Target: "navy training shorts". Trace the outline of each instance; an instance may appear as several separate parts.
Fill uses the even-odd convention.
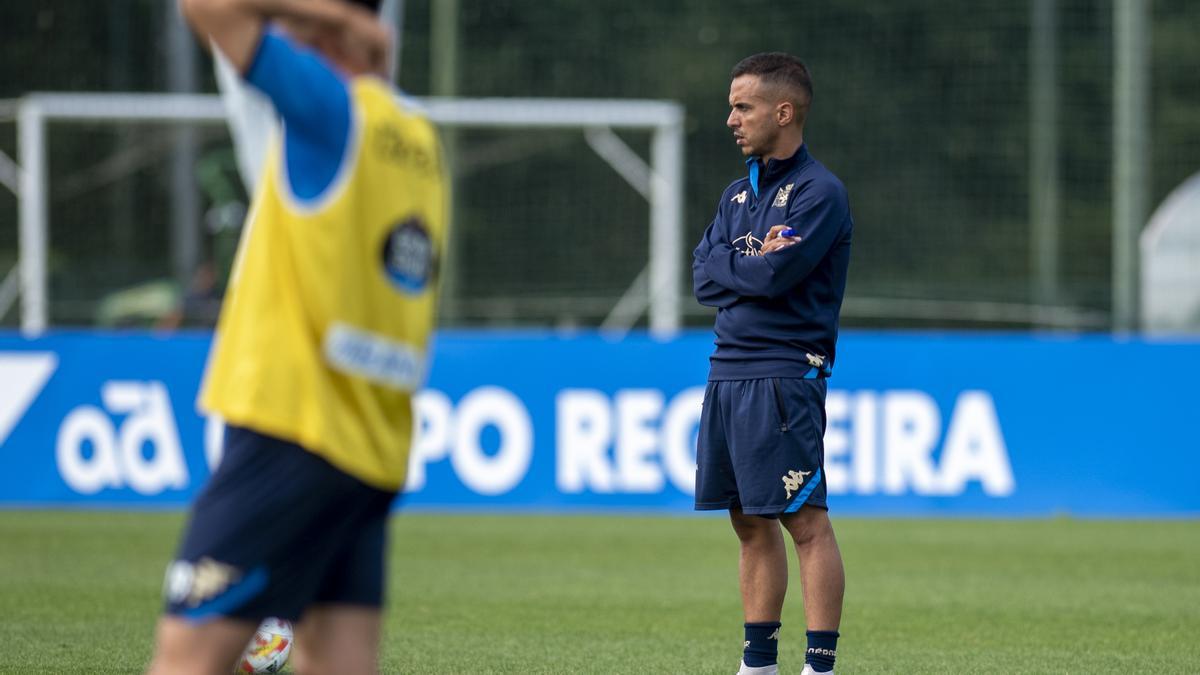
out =
[[[804,504],[827,509],[823,438],[826,426],[825,404],[827,385],[826,378],[767,378],[748,380],[710,381],[705,391],[698,441],[695,510],[711,510],[740,508],[744,514],[772,517],[798,511]]]
[[[167,613],[197,622],[226,617],[257,621],[269,616],[296,621],[311,604],[345,604],[380,607],[383,599],[387,520],[395,493],[368,486],[298,445],[242,428],[227,427],[223,459],[195,502],[175,560],[169,565],[164,585]]]

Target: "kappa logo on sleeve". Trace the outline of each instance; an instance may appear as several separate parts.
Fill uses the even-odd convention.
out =
[[[744,204],[747,198],[747,191],[743,190],[731,198],[729,202],[735,202],[739,204]]]

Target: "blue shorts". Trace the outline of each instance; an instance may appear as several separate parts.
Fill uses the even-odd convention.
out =
[[[698,440],[695,503],[696,510],[740,509],[746,514],[772,517],[799,510],[805,504],[827,509],[823,438],[826,425],[825,401],[827,388],[827,379],[770,378],[749,380],[709,381],[705,393]]]
[[[199,622],[223,616],[256,621],[270,616],[296,621],[310,604],[345,604],[381,607],[383,598],[387,520],[395,494],[368,486],[296,444],[240,428],[227,427],[223,460],[194,504],[175,560],[169,565],[164,586],[166,613]]]

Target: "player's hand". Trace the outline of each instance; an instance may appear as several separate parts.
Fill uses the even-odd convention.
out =
[[[764,241],[761,251],[763,255],[797,244],[803,239],[799,236],[782,236],[782,232],[789,227],[786,225],[774,225],[769,231]]]
[[[392,39],[389,29],[381,23],[375,14],[364,8],[337,0],[307,0],[291,6],[299,10],[294,19],[314,26],[319,35],[313,42],[323,50],[334,54],[337,61],[354,73],[367,72],[386,75]]]
[[[376,15],[358,6],[350,5],[348,9],[348,16],[340,32],[340,49],[350,62],[364,71],[385,75],[391,49],[392,37],[388,28],[380,21]]]

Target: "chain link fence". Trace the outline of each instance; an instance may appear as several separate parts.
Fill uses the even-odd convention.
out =
[[[403,4],[398,83],[412,95],[668,99],[686,107],[685,249],[676,252],[685,268],[723,188],[745,170],[726,127],[729,68],[741,58],[757,51],[783,50],[805,58],[815,77],[815,102],[805,133],[811,152],[846,182],[857,226],[844,326],[1107,329],[1113,322],[1115,65],[1118,53],[1115,0],[983,0],[837,0],[821,3],[620,2],[409,0]],[[62,124],[50,131],[50,312],[52,325],[181,325],[179,309],[190,298],[218,296],[244,202],[225,130],[217,126]],[[648,229],[647,202],[594,153],[579,130],[477,131],[448,133],[455,175],[455,256],[443,314],[445,325],[594,326],[604,319],[645,266]],[[0,99],[15,99],[31,91],[215,91],[208,58],[172,32],[173,4],[165,0],[119,0],[103,3],[46,0],[0,6]],[[1200,56],[1200,4],[1183,0],[1147,2],[1143,40],[1133,47],[1145,57],[1145,161],[1133,178],[1144,185],[1144,224],[1155,205],[1200,168],[1200,98],[1194,75]],[[12,192],[0,189],[0,283],[18,260],[17,205]],[[0,152],[17,157],[12,107],[0,107]],[[619,131],[622,140],[645,159],[649,153],[649,134]],[[685,300],[687,324],[709,325],[708,310]],[[0,325],[17,326],[18,308],[0,304]],[[180,150],[193,193],[186,200],[179,190]],[[181,324],[207,325],[211,316],[188,312]],[[194,245],[180,246],[179,232],[196,232]]]

